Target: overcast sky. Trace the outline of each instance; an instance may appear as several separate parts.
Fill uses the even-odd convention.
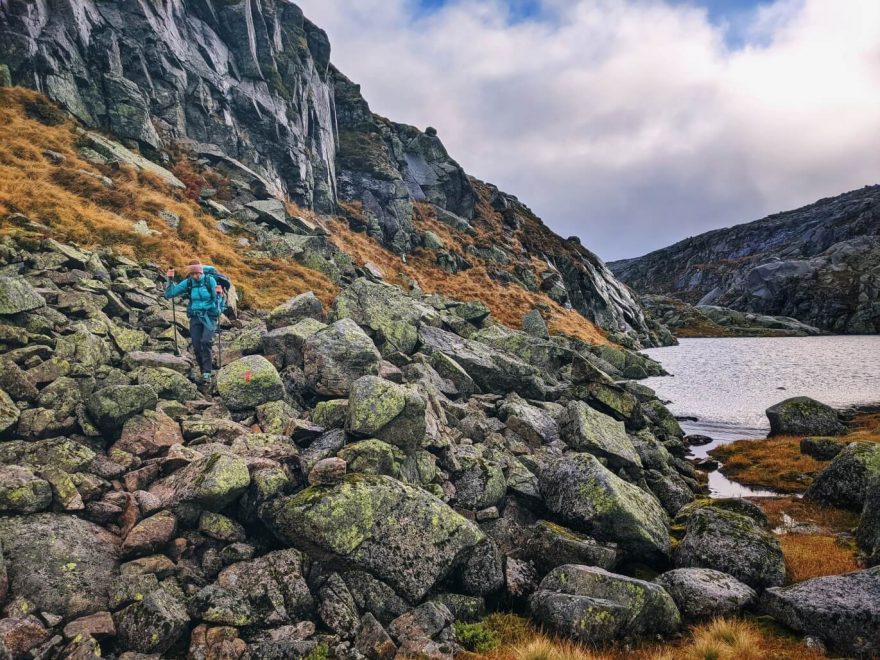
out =
[[[308,17],[330,33],[334,63],[361,87],[373,111],[400,122],[435,127],[450,153],[470,173],[516,195],[563,236],[575,234],[605,260],[636,256],[709,229],[744,222],[880,181],[880,0],[515,0],[297,0]]]

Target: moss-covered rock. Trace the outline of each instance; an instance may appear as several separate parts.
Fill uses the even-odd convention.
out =
[[[160,399],[166,399],[186,402],[199,398],[198,388],[185,375],[166,367],[143,367],[137,371],[137,380],[138,384],[151,387]]]
[[[592,454],[568,454],[550,464],[540,475],[540,488],[548,508],[567,524],[600,540],[617,542],[627,554],[645,559],[669,557],[671,546],[667,514],[654,496],[618,477],[606,468]]]
[[[622,638],[634,638],[645,635],[668,634],[676,632],[682,623],[679,611],[669,594],[659,585],[612,573],[598,567],[567,565],[552,570],[542,581],[539,588],[530,599],[532,613],[538,620],[560,634],[590,645],[603,644]]]
[[[174,645],[187,629],[190,620],[184,605],[167,591],[161,588],[149,593],[142,599],[116,613],[114,617],[119,642],[124,648],[147,654],[153,653],[162,654]]]
[[[0,514],[6,515],[35,513],[47,509],[52,501],[52,490],[48,482],[39,478],[29,469],[17,466],[0,466]]]
[[[19,419],[21,412],[12,399],[4,390],[0,389],[0,433],[3,433],[16,425]]]
[[[330,487],[311,487],[292,497],[279,498],[262,506],[261,517],[270,530],[283,541],[321,556],[367,570],[390,585],[410,600],[417,601],[450,572],[464,552],[485,538],[479,529],[432,495],[385,476],[350,474],[341,485]]]
[[[766,414],[770,423],[771,435],[841,435],[847,430],[840,420],[837,411],[829,406],[808,397],[794,397],[781,402],[767,409]]]
[[[786,576],[784,559],[778,540],[752,517],[714,506],[709,505],[697,508],[687,516],[685,535],[675,548],[674,559],[676,567],[697,568],[711,568],[728,574],[756,589],[782,585]]]
[[[567,406],[561,421],[561,437],[572,449],[589,453],[607,460],[612,467],[630,467],[641,468],[642,464],[640,458],[628,436],[623,423],[597,411],[582,401],[572,401]]]
[[[217,386],[218,392],[224,403],[232,410],[248,410],[268,402],[282,399],[284,395],[284,387],[278,371],[267,359],[259,355],[245,356],[223,367],[217,375]]]
[[[864,505],[868,489],[872,482],[880,481],[880,444],[869,442],[853,442],[846,446],[834,459],[814,480],[804,495],[806,499],[837,507],[860,511]]]
[[[41,513],[32,515],[0,518],[0,542],[3,548],[12,593],[33,602],[39,610],[72,618],[108,609],[108,591],[118,576],[117,539],[113,534],[94,524],[66,514]]]
[[[400,467],[405,457],[404,453],[392,445],[377,439],[368,439],[345,446],[337,455],[346,462],[348,472],[358,472],[366,474],[381,474],[400,479]]]
[[[247,538],[244,528],[236,521],[226,516],[210,511],[204,511],[199,518],[198,528],[200,532],[211,538],[229,543],[243,541]]]
[[[418,326],[422,323],[439,326],[440,318],[437,312],[430,306],[412,298],[395,286],[373,282],[361,277],[340,293],[334,304],[334,315],[336,319],[350,318],[359,325],[371,329],[375,334],[377,343],[382,349],[383,354],[398,352],[409,354],[414,353],[418,340]]]
[[[246,461],[241,457],[223,453],[214,453],[198,459],[162,480],[154,483],[150,488],[150,492],[158,496],[166,507],[184,503],[193,503],[209,510],[218,511],[232,502],[247,489],[250,483],[250,476]]]
[[[1,276],[0,281],[0,315],[12,315],[37,309],[45,306],[46,301],[24,278]]]
[[[362,436],[373,436],[397,446],[406,451],[410,451],[420,447],[425,435],[426,426],[425,417],[426,404],[422,396],[411,389],[374,376],[365,376],[352,383],[348,406],[347,429],[352,433]]]
[[[158,401],[157,393],[148,385],[115,385],[100,389],[89,396],[86,402],[89,413],[100,429],[109,434],[117,433],[126,421],[130,418],[141,413],[145,410],[155,408]]]
[[[274,308],[270,313],[267,319],[267,326],[270,330],[293,325],[299,321],[307,318],[319,321],[323,320],[324,315],[321,303],[312,291],[298,295]]]
[[[319,402],[312,412],[312,421],[319,426],[326,429],[339,428],[344,427],[348,414],[348,399],[333,399]]]
[[[354,381],[363,376],[377,374],[381,357],[373,342],[353,320],[345,318],[314,334],[305,341],[303,350],[304,360],[304,371],[308,384],[314,391],[327,396],[347,396]]]
[[[458,507],[475,511],[497,505],[501,502],[505,495],[507,487],[506,481],[503,471],[498,463],[478,457],[463,457],[460,461],[460,468],[455,474],[453,480],[455,487],[455,502]]]

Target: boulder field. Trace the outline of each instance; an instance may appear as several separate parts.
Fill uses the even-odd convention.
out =
[[[760,509],[738,500],[696,500],[700,489],[675,420],[647,387],[622,380],[620,365],[649,364],[647,358],[625,349],[507,328],[493,320],[483,305],[403,290],[363,276],[351,282],[328,310],[311,294],[299,295],[270,312],[247,312],[222,325],[223,363],[212,383],[196,383],[189,356],[175,354],[175,332],[184,347],[185,317],[161,297],[162,271],[106,251],[87,252],[54,242],[6,238],[0,242],[0,593],[0,658],[289,658],[327,655],[340,658],[451,657],[460,650],[452,624],[500,608],[514,608],[554,631],[592,645],[675,634],[687,622],[761,606],[791,627],[859,652],[874,639],[874,610],[856,610],[876,593],[877,570],[785,588],[782,553]],[[837,615],[861,637],[822,631],[833,618],[815,607],[815,594],[830,590],[850,592]],[[868,547],[877,548],[877,495],[867,485],[857,494],[870,510],[858,537]],[[834,462],[852,462],[846,448]]]

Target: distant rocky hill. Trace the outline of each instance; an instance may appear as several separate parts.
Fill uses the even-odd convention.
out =
[[[796,210],[778,214],[750,223],[708,232],[638,258],[613,262],[608,265],[617,276],[641,294],[666,294],[693,304],[717,305],[760,314],[787,316],[831,332],[846,333],[880,333],[880,186],[868,186]]]
[[[622,343],[632,346],[653,345],[670,340],[661,328],[649,326],[637,301],[598,258],[575,241],[559,238],[515,198],[468,176],[446,151],[433,128],[423,131],[374,115],[355,84],[331,66],[328,37],[287,0],[170,2],[164,3],[61,0],[52,3],[11,0],[0,5],[0,65],[13,83],[41,91],[88,127],[106,132],[155,161],[171,164],[183,154],[239,183],[246,183],[247,192],[225,205],[232,214],[253,220],[257,211],[245,209],[249,202],[286,197],[305,210],[346,216],[354,229],[365,232],[403,258],[420,249],[432,250],[431,261],[449,274],[482,269],[490,279],[544,295],[557,304],[574,309]],[[440,221],[470,237],[467,245],[437,243],[419,222],[418,205],[427,205]]]

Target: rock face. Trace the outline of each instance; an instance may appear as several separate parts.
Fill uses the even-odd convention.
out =
[[[868,186],[792,211],[778,214],[750,223],[708,232],[638,258],[609,263],[614,273],[641,294],[666,294],[697,305],[720,305],[744,312],[791,317],[833,333],[880,333],[880,312],[875,305],[880,289],[880,186]]]
[[[190,139],[204,156],[222,161],[234,171],[250,168],[253,181],[270,193],[286,193],[302,204],[329,212],[336,204],[334,105],[329,63],[330,45],[324,32],[305,19],[300,9],[287,1],[174,3],[166,6],[66,0],[58,6],[15,1],[0,10],[0,30],[8,47],[4,54],[15,83],[39,89],[90,127],[100,129],[154,151],[168,147],[175,140]],[[75,37],[67,36],[70,16],[77,16]],[[115,53],[109,60],[100,54]]]
[[[791,628],[803,634],[817,636],[839,653],[870,657],[880,648],[880,566],[871,569],[840,575],[815,578],[795,585],[768,589],[763,595],[761,604],[764,611]]]
[[[618,638],[652,634],[667,634],[675,632],[680,626],[680,615],[673,600],[661,586],[608,572],[598,567],[567,565],[552,570],[543,580],[530,601],[533,614],[537,619],[557,632],[586,644],[606,643]]]
[[[771,435],[840,435],[846,432],[846,427],[841,423],[837,411],[828,406],[808,397],[796,397],[785,400],[765,410],[770,424]]]

